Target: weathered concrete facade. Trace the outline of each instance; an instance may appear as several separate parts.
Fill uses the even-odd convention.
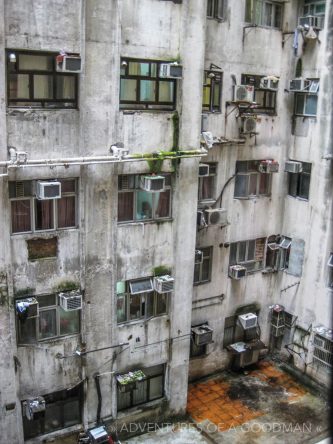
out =
[[[271,305],[280,304],[297,319],[295,324],[310,332],[306,337],[307,345],[293,354],[295,365],[322,383],[328,381],[328,370],[312,366],[314,327],[320,324],[330,329],[330,303],[332,288],[328,287],[328,262],[332,248],[332,171],[330,157],[332,153],[332,6],[327,0],[325,28],[319,32],[319,40],[310,41],[304,49],[299,35],[298,56],[293,55],[293,34],[304,2],[293,0],[284,5],[282,30],[261,26],[244,29],[245,0],[225,2],[224,21],[206,17],[207,0],[164,1],[160,0],[47,0],[0,0],[0,162],[9,161],[9,147],[26,152],[28,161],[46,159],[41,166],[20,165],[16,168],[4,168],[0,181],[0,268],[1,400],[0,431],[6,442],[24,443],[22,401],[82,386],[79,423],[50,431],[49,438],[94,425],[98,419],[128,421],[153,416],[184,414],[188,380],[212,373],[228,365],[231,357],[223,346],[226,318],[234,315],[239,307],[255,304],[258,310],[262,342],[273,347],[270,332]],[[118,177],[125,175],[149,174],[152,170],[149,162],[136,160],[105,163],[82,162],[48,165],[47,160],[110,156],[110,146],[121,141],[131,155],[150,155],[154,152],[192,151],[200,149],[203,73],[212,64],[220,67],[223,77],[220,112],[207,113],[208,130],[215,136],[228,138],[228,143],[215,143],[201,162],[216,163],[215,200],[221,193],[222,205],[228,212],[228,225],[197,229],[196,221],[198,202],[198,165],[201,158],[189,154],[181,159],[165,160],[160,171],[171,174],[171,211],[165,220],[118,222]],[[83,71],[78,76],[78,106],[74,109],[48,109],[31,106],[7,106],[8,50],[81,53]],[[9,182],[74,179],[76,183],[76,227],[11,234],[12,221]],[[177,60],[183,67],[182,79],[177,81],[175,110],[119,109],[121,58],[171,62]],[[60,335],[27,344],[19,343],[19,322],[15,309],[15,300],[27,296],[56,294],[71,287],[80,288],[83,295],[79,334]],[[237,281],[228,277],[230,244],[251,239],[266,238],[278,234],[304,241],[304,254],[301,275],[296,277],[285,271],[270,273],[254,272]],[[167,314],[117,323],[117,283],[152,277],[159,266],[169,270],[175,280],[173,292],[169,294]],[[233,75],[239,84],[244,73],[279,77],[275,114],[258,114],[256,135],[239,139],[240,120],[233,109]],[[116,374],[163,365],[163,397],[118,412]],[[272,175],[269,195],[240,200],[234,198],[234,180],[223,186],[235,174],[236,161],[274,159],[280,163],[279,173]],[[317,117],[292,117],[294,96],[285,91],[295,75],[296,60],[303,60],[303,78],[320,78]],[[283,173],[284,162],[290,159],[312,164],[309,197],[306,201],[287,195],[287,173]],[[205,353],[190,359],[191,327],[206,322],[213,328],[213,343],[207,345]],[[212,247],[209,281],[193,286],[195,248]],[[56,256],[31,260],[27,240],[55,238],[57,242]],[[41,442],[47,433],[40,433],[30,442]],[[102,397],[99,401],[95,375],[100,383]],[[75,350],[88,351],[79,357]],[[281,344],[294,342],[290,336]]]

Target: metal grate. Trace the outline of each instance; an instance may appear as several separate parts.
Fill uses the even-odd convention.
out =
[[[327,369],[331,369],[333,365],[333,342],[328,339],[318,335],[314,335],[314,345],[313,362],[319,366],[323,367]]]

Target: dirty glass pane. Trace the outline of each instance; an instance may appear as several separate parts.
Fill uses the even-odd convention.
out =
[[[139,319],[141,316],[141,295],[135,295],[130,297],[130,320],[137,319]]]
[[[217,0],[217,9],[216,14],[217,18],[223,18],[224,14],[224,0]]]
[[[317,104],[318,96],[316,95],[308,95],[307,97],[306,95],[305,114],[306,115],[311,115],[315,116],[317,112]]]
[[[299,197],[301,198],[308,199],[309,197],[310,179],[310,175],[301,173],[299,176],[300,177],[299,184]]]
[[[265,195],[269,194],[269,188],[270,178],[270,174],[260,174],[259,193],[261,195]]]
[[[53,306],[57,305],[56,298],[55,294],[50,294],[48,295],[38,296],[37,298],[39,305],[40,308]]]
[[[136,194],[136,219],[139,220],[148,219],[152,219],[153,197],[153,193],[151,193],[143,191],[137,191]]]
[[[273,5],[269,3],[265,3],[264,6],[264,14],[263,25],[268,26],[272,26],[272,15]]]
[[[133,405],[135,405],[143,403],[147,401],[147,381],[145,380],[137,383],[137,387],[134,391],[133,389]]]
[[[219,83],[214,83],[213,92],[213,106],[216,110],[217,107],[219,110],[220,106],[221,86],[221,84]]]
[[[33,97],[35,99],[52,99],[53,97],[53,76],[45,75],[34,75],[33,78],[33,92],[34,90]]]
[[[125,322],[127,319],[127,310],[126,303],[127,295],[118,295],[117,298],[117,321],[118,323]]]
[[[25,99],[29,99],[29,75],[27,74],[10,74],[9,79],[9,98],[12,99],[18,99],[16,98]]]
[[[75,192],[76,190],[76,183],[75,179],[71,180],[61,180],[61,190],[62,194],[69,192]]]
[[[137,81],[133,79],[121,79],[120,82],[120,100],[127,101],[136,101],[137,99]]]
[[[253,1],[255,0],[246,0],[245,9],[245,21],[248,22],[252,22],[253,16]]]
[[[128,69],[129,75],[148,76],[149,76],[149,63],[131,62],[133,61],[129,62],[129,67]]]
[[[210,276],[210,258],[207,258],[203,260],[202,267],[202,273],[201,280],[204,281],[208,281]]]
[[[163,397],[163,375],[149,379],[149,400],[152,400]]]
[[[12,229],[12,233],[17,233],[31,231],[31,225],[30,206],[31,204],[30,200],[19,200],[11,202],[11,213]]]
[[[258,174],[256,173],[254,174],[250,174],[249,179],[249,187],[248,194],[251,195],[257,195],[257,188]]]
[[[282,25],[282,5],[275,5],[275,13],[273,18],[274,22],[273,23],[273,27],[278,28],[280,29]]]
[[[80,310],[66,311],[59,307],[60,327],[60,335],[68,335],[75,334],[80,332]]]
[[[246,241],[242,241],[238,243],[238,258],[237,262],[242,262],[246,261],[246,246],[247,242]]]
[[[161,315],[166,313],[167,311],[167,294],[163,293],[165,294],[156,294],[156,315]]]
[[[247,193],[247,189],[249,177],[248,175],[237,174],[235,181],[235,185],[234,196],[236,198],[243,197],[247,197],[248,195]]]
[[[213,17],[213,8],[214,0],[207,0],[207,17]]]
[[[57,335],[56,320],[56,309],[49,309],[51,310],[40,311],[39,314],[39,339],[43,339],[53,337]]]
[[[46,230],[54,228],[54,215],[53,217],[54,199],[46,200],[37,200],[36,198],[35,205],[35,230]]]
[[[36,342],[37,338],[36,337],[36,318],[31,318],[33,319],[27,319],[24,321],[19,321],[19,337],[18,339],[20,344],[27,344]]]
[[[295,113],[299,115],[303,115],[304,113],[304,107],[305,95],[303,94],[295,94]]]
[[[154,314],[154,293],[149,293],[145,295],[145,308],[146,312],[142,314],[145,315],[147,317],[152,317]]]
[[[56,98],[59,99],[75,99],[75,77],[73,76],[62,76],[58,75],[56,78]]]
[[[248,245],[247,260],[254,260],[255,252],[255,240],[250,240],[249,242],[248,240]]]
[[[32,70],[37,71],[35,70],[46,71],[52,71],[53,69],[53,65],[52,56],[37,55],[27,54],[19,54],[18,59],[19,70]]]
[[[76,202],[75,196],[65,196],[57,200],[58,216],[58,228],[67,228],[76,226],[76,217],[75,212]]]
[[[196,264],[194,270],[194,283],[196,283],[200,282],[200,265],[202,264]]]
[[[140,83],[140,101],[146,101],[151,102],[155,101],[156,93],[156,83],[155,81],[147,80],[141,80]]]
[[[229,261],[229,265],[233,265],[237,264],[237,243],[232,243],[230,246],[230,252]]]
[[[198,196],[199,200],[213,199],[214,195],[214,186],[215,180],[214,176],[205,176],[207,177],[203,177],[199,178],[199,194]]]
[[[288,173],[289,179],[288,195],[295,197],[296,197],[297,193],[297,188],[299,176],[299,174]]]
[[[63,408],[63,412],[64,418],[63,427],[65,428],[79,423],[80,421],[80,404],[78,398],[77,400],[69,401],[66,402]]]
[[[149,278],[147,279],[132,281],[129,282],[130,290],[131,294],[142,293],[154,291],[153,290],[152,280]]]
[[[163,81],[159,81],[159,102],[168,102],[172,103],[173,102],[174,92],[174,84],[173,82]]]
[[[134,197],[133,192],[128,192],[126,193],[119,193],[118,196],[118,222],[129,221],[133,220],[133,209]]]
[[[170,212],[170,190],[169,190],[162,192],[154,193],[154,217],[157,218],[161,218],[168,217]]]

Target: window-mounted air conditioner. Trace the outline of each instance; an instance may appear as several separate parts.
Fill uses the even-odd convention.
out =
[[[30,398],[24,401],[23,403],[25,415],[29,421],[34,419],[34,415],[37,413],[45,412],[45,400],[43,397],[39,396],[35,398]]]
[[[59,54],[56,58],[56,71],[66,73],[66,72],[71,73],[80,73],[82,70],[82,63],[80,55],[63,55]]]
[[[289,91],[294,92],[308,92],[308,90],[311,84],[311,81],[306,79],[301,78],[298,78],[290,80],[289,85]]]
[[[141,189],[142,189],[149,192],[160,192],[164,191],[165,187],[165,177],[156,175],[157,176],[145,176],[141,177],[141,181],[140,185]]]
[[[238,316],[238,320],[240,324],[244,330],[256,327],[257,325],[257,315],[256,315],[252,313],[248,313],[246,314],[240,315]]]
[[[302,16],[304,17],[299,17],[298,21],[298,25],[303,27],[307,26],[312,27],[319,30],[324,28],[324,16]]]
[[[247,271],[246,267],[239,265],[233,265],[229,267],[229,277],[236,280],[241,279],[241,278],[246,276]]]
[[[260,88],[263,89],[274,91],[278,91],[279,79],[273,76],[267,76],[269,77],[264,77],[260,79]]]
[[[264,160],[260,162],[258,166],[258,171],[261,173],[275,173],[279,171],[279,164],[277,161],[273,160]]]
[[[34,318],[39,316],[39,304],[36,298],[32,297],[27,298],[21,299],[16,301],[15,305],[17,314],[22,316],[22,318],[27,319]]]
[[[284,171],[290,173],[298,173],[302,172],[302,164],[301,162],[291,161],[286,161]]]
[[[195,265],[200,264],[203,262],[203,252],[200,250],[195,250]]]
[[[109,439],[109,435],[106,430],[105,426],[100,426],[89,430],[88,432],[89,440],[90,438],[89,443],[96,444],[105,444],[110,442]]]
[[[76,291],[70,291],[72,292],[60,293],[59,294],[59,302],[61,307],[66,311],[70,311],[81,310],[82,308],[82,295],[80,292]]]
[[[61,183],[57,181],[37,181],[36,186],[36,196],[38,200],[60,199],[61,197]]]
[[[200,163],[199,166],[199,177],[204,177],[209,176],[209,165]]]
[[[182,78],[182,66],[177,63],[162,63],[161,65],[160,63],[159,77],[162,78],[169,78],[178,79]]]
[[[218,225],[225,226],[228,224],[227,217],[227,209],[223,208],[217,208],[215,209],[206,209],[204,210],[206,223],[209,225]]]
[[[193,338],[195,345],[200,346],[205,345],[211,342],[212,342],[213,329],[208,326],[207,324],[203,324],[203,325],[191,328]]]
[[[174,288],[174,278],[168,275],[166,275],[162,276],[154,277],[154,287],[155,291],[161,294],[164,293],[172,292]]]
[[[242,119],[241,133],[244,134],[248,134],[255,133],[256,131],[257,121],[256,117],[252,116],[247,116],[243,118]]]
[[[235,85],[234,90],[234,101],[237,102],[253,102],[254,100],[254,86],[252,85]]]

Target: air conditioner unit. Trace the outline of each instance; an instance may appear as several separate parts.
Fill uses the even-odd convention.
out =
[[[182,78],[182,66],[176,63],[162,63],[161,65],[160,63],[159,77],[162,78],[171,78],[178,79]]]
[[[203,262],[203,252],[200,250],[195,250],[195,265],[200,264]]]
[[[262,173],[275,173],[279,171],[279,164],[277,161],[273,160],[264,160],[260,162],[258,166],[258,171]]]
[[[238,320],[243,329],[245,330],[256,327],[257,325],[257,315],[256,315],[252,313],[248,313],[246,314],[240,315],[238,316]]]
[[[314,340],[313,342],[314,346],[324,348],[325,346],[325,339],[322,338],[316,335],[314,336]]]
[[[212,342],[213,329],[211,328],[206,324],[197,327],[193,327],[191,330],[193,335],[193,338],[195,345],[200,346],[207,344],[211,342]]]
[[[302,164],[301,162],[291,161],[286,161],[285,164],[284,171],[290,173],[298,173],[302,172]]]
[[[274,91],[278,91],[279,79],[273,76],[267,76],[269,77],[264,77],[260,79],[260,88],[263,89]]]
[[[110,442],[109,440],[109,436],[106,430],[105,426],[101,426],[91,429],[88,431],[89,443],[96,444],[105,444]]]
[[[209,176],[209,165],[205,164],[201,164],[200,162],[199,167],[199,177],[202,177]]]
[[[34,398],[30,398],[25,401],[24,402],[25,411],[25,415],[29,421],[34,419],[34,415],[37,413],[45,412],[45,399],[41,396]]]
[[[162,276],[154,277],[154,287],[155,291],[161,294],[164,293],[172,292],[174,288],[174,278],[168,275],[166,275]]]
[[[36,186],[36,196],[38,200],[60,199],[61,197],[61,183],[57,181],[37,181]]]
[[[56,71],[66,73],[66,72],[71,73],[79,73],[82,71],[82,67],[81,58],[79,55],[63,55],[59,54],[61,55],[56,56]]]
[[[70,291],[72,292],[60,293],[59,294],[59,298],[60,306],[66,311],[70,311],[81,310],[82,308],[82,295],[80,292],[76,291]]]
[[[290,80],[289,85],[289,91],[294,92],[308,92],[308,90],[311,84],[311,81],[306,79],[301,78],[298,78]]]
[[[324,16],[302,16],[304,17],[299,17],[298,24],[303,27],[307,26],[315,28],[321,30],[319,29],[323,29],[324,25]]]
[[[117,157],[118,159],[122,159],[129,154],[129,150],[128,148],[120,147],[113,145],[111,148],[113,156]]]
[[[254,100],[254,86],[252,85],[235,85],[234,90],[234,101],[237,102],[253,102]]]
[[[242,122],[241,133],[244,134],[249,134],[254,133],[256,132],[256,128],[257,122],[256,117],[252,116],[249,116],[242,118]]]
[[[246,276],[247,271],[246,267],[239,265],[233,265],[229,267],[229,277],[236,280],[241,279],[241,278]]]
[[[218,208],[216,209],[208,209],[204,210],[205,212],[205,219],[207,224],[210,225],[218,225],[225,226],[228,224],[227,217],[227,209],[223,208]]]
[[[15,305],[17,314],[23,318],[26,319],[34,318],[39,316],[39,304],[36,298],[32,297],[27,298],[21,299],[16,301]]]
[[[283,336],[285,331],[285,327],[284,326],[280,326],[278,327],[274,325],[271,325],[271,335],[274,337],[278,337]]]
[[[142,189],[149,192],[160,192],[164,191],[165,187],[165,177],[163,176],[159,176],[155,175],[157,176],[145,176],[141,177],[141,181],[140,185],[141,189]]]

